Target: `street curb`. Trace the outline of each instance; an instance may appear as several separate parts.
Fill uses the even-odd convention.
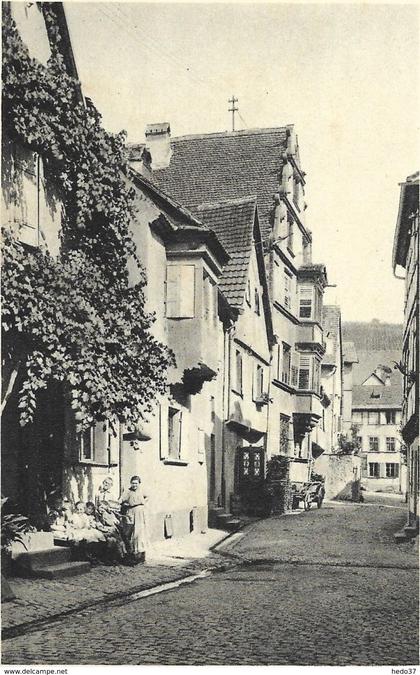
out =
[[[126,590],[117,592],[97,599],[88,601],[71,608],[44,618],[36,619],[1,629],[1,639],[6,640],[29,633],[34,632],[44,627],[57,622],[69,616],[94,607],[124,599],[141,592],[155,589],[168,583],[175,583],[192,576],[191,569],[170,580],[170,582],[150,583],[144,583]],[[223,563],[211,565],[201,570],[197,570],[197,574],[201,574],[205,572],[209,573],[225,571],[235,565],[233,564],[229,565],[224,562]]]

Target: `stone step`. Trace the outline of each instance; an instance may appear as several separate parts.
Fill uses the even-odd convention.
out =
[[[25,552],[16,557],[15,562],[18,567],[28,570],[34,570],[40,568],[44,568],[51,565],[55,565],[68,562],[71,560],[71,550],[64,547],[55,546],[42,550]]]
[[[394,534],[394,538],[396,543],[403,543],[407,541],[408,541],[408,537],[405,532],[406,531],[402,530]]]
[[[217,525],[217,519],[220,515],[224,513],[224,509],[221,507],[217,507],[213,508],[210,508],[208,512],[208,521],[209,527],[213,527]]]
[[[217,516],[217,521],[220,523],[224,523],[229,520],[233,518],[233,514],[231,513],[222,513]]]
[[[90,563],[86,562],[65,562],[57,564],[32,569],[30,577],[50,579],[58,579],[80,575],[89,572],[91,568]]]
[[[404,527],[404,530],[406,537],[410,539],[416,537],[418,533],[417,527],[412,525],[408,525]]]
[[[234,532],[238,530],[240,528],[241,524],[241,523],[240,519],[236,518],[232,518],[224,522],[224,529],[225,529],[230,532]]]

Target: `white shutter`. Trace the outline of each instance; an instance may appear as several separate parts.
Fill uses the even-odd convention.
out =
[[[195,300],[195,269],[194,265],[181,265],[180,270],[179,305],[179,317],[184,318],[194,318]]]
[[[175,265],[170,265],[167,267],[166,290],[166,316],[170,318],[175,317],[179,317],[179,297],[180,275],[180,268]]]
[[[93,460],[95,463],[108,465],[108,422],[96,422],[93,432],[94,446],[94,453]]]
[[[203,429],[199,428],[198,429],[198,461],[202,463],[203,461],[204,463],[205,451],[205,434]]]

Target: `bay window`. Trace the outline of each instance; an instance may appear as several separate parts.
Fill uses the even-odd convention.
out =
[[[314,355],[310,355],[300,354],[299,359],[298,384],[298,389],[314,391],[318,393],[319,392],[320,378],[320,363]]]

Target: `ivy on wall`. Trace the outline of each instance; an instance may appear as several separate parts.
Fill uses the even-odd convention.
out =
[[[52,55],[46,66],[31,58],[20,37],[7,5],[3,4],[3,131],[12,145],[20,145],[42,156],[45,179],[58,193],[63,209],[60,255],[53,258],[45,248],[34,249],[23,245],[11,230],[3,229],[2,329],[5,370],[9,375],[5,390],[8,395],[15,380],[20,386],[18,407],[22,426],[32,421],[37,402],[37,391],[46,388],[51,381],[62,381],[81,430],[99,419],[118,419],[132,427],[150,409],[157,395],[164,392],[167,369],[173,360],[170,351],[153,337],[150,330],[154,318],[145,311],[144,293],[145,275],[140,268],[130,230],[132,195],[124,178],[126,167],[125,134],[110,134],[103,129],[100,115],[89,100],[83,101],[78,82],[67,73],[59,47],[60,39],[49,3],[43,3],[43,13],[52,38]],[[128,283],[128,259],[137,261],[140,281],[133,287]],[[12,177],[15,184],[19,182],[16,172]]]

